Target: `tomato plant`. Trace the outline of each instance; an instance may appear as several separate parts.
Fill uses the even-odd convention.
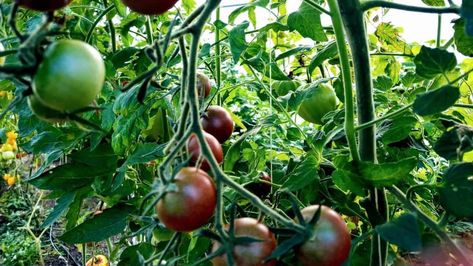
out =
[[[473,141],[473,86],[472,35],[473,7],[470,1],[417,1],[306,0],[246,1],[229,4],[221,0],[49,1],[5,0],[0,5],[1,32],[0,73],[0,173],[4,178],[0,184],[0,265],[42,265],[71,264],[83,264],[98,254],[107,254],[110,265],[216,265],[249,260],[249,264],[387,266],[399,262],[430,262],[429,247],[439,247],[451,265],[473,265],[471,251],[462,247],[469,242],[473,212]],[[427,13],[422,20],[438,29],[418,28],[411,11]],[[19,245],[18,238],[33,244],[33,250]],[[324,205],[319,218],[314,206]],[[235,230],[225,224],[235,222]],[[181,233],[198,229],[199,233]]]
[[[322,119],[327,113],[336,109],[337,103],[337,97],[334,90],[330,85],[324,83],[316,85],[309,85],[308,92],[306,98],[302,102],[298,110],[298,114],[307,121],[318,124],[322,124]]]
[[[43,60],[39,66],[33,81],[33,90],[35,95],[42,104],[53,109],[60,111],[74,111],[86,107],[91,104],[102,88],[105,76],[105,69],[103,61],[100,54],[91,46],[83,42],[75,40],[59,40],[48,47]]]
[[[163,13],[167,11],[173,7],[177,2],[179,0],[167,0],[163,1],[147,0],[122,0],[122,2],[132,10],[141,14],[152,15],[158,15]]]
[[[223,160],[223,152],[222,148],[220,144],[216,138],[210,134],[204,132],[204,137],[211,150],[213,155],[218,163],[221,163]],[[191,161],[195,163],[201,158],[202,158],[200,145],[196,136],[197,135],[192,135],[189,139],[187,144],[187,148],[191,157]],[[207,160],[205,159],[201,162],[200,168],[204,170],[209,170],[210,166]]]
[[[158,203],[156,207],[158,218],[167,228],[178,231],[192,231],[202,226],[207,223],[214,212],[216,204],[216,193],[215,186],[211,178],[203,171],[199,169],[191,167],[187,167],[180,170],[176,175],[174,179],[176,187],[176,191],[166,193],[162,199]]]
[[[346,224],[340,215],[332,209],[326,206],[321,206],[320,217],[318,221],[312,226],[312,234],[308,240],[296,249],[296,255],[299,262],[305,266],[336,266],[341,265],[348,257],[351,245],[351,238]],[[314,205],[304,208],[301,212],[306,221],[310,221],[316,212],[319,206]]]
[[[250,237],[255,239],[255,241],[247,244],[235,245],[232,255],[235,265],[271,266],[276,264],[276,260],[272,260],[265,262],[266,258],[270,256],[272,252],[276,247],[277,243],[274,234],[263,224],[257,220],[252,218],[245,217],[243,218],[239,218],[234,221],[233,233],[235,237]],[[212,262],[214,266],[222,266],[227,265],[227,254],[213,259]],[[220,243],[215,243],[212,250],[216,250],[220,247]],[[227,224],[226,226],[227,230],[229,227]]]
[[[19,5],[32,10],[39,11],[51,11],[59,9],[64,7],[71,3],[72,0],[47,0],[43,1],[27,0],[15,0]]]
[[[220,106],[210,106],[202,117],[201,122],[203,129],[208,133],[214,136],[221,144],[230,138],[233,132],[234,127],[234,123],[230,115],[227,110],[226,110]]]

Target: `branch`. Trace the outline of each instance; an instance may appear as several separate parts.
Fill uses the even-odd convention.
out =
[[[384,1],[379,1],[371,0],[373,1],[368,1],[360,3],[362,11],[366,11],[373,8],[380,7],[386,8],[397,9],[412,12],[430,13],[437,14],[445,14],[447,13],[460,14],[460,9],[457,7],[449,7],[443,8],[427,7],[413,6],[396,3]]]

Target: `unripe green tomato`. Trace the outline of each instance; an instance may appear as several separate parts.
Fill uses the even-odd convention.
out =
[[[301,84],[299,81],[293,80],[287,80],[283,81],[275,81],[272,86],[272,88],[279,96],[283,96],[287,94],[291,91],[295,91],[297,88],[301,86]]]
[[[9,151],[4,151],[6,152],[2,152],[2,158],[5,160],[10,160],[15,158],[16,157],[14,153],[15,152]]]
[[[74,111],[89,106],[100,92],[104,83],[105,77],[105,66],[101,55],[95,48],[84,42],[76,40],[70,40],[62,39],[50,45],[44,54],[43,60],[39,66],[33,80],[33,91],[35,95],[42,104],[50,108],[61,112],[66,111]]]
[[[4,65],[6,58],[7,57],[0,57],[0,66]],[[0,41],[0,52],[4,51],[5,50],[3,45]]]
[[[34,95],[30,95],[27,99],[28,105],[29,106],[31,111],[40,119],[47,122],[62,122],[66,121],[66,119],[65,114],[62,113],[58,111],[52,109],[42,104]]]
[[[329,112],[335,110],[338,102],[334,89],[330,85],[326,84],[320,84],[316,85],[309,85],[308,94],[307,92],[306,97],[302,102],[300,106],[299,105],[298,113],[303,119],[309,122],[317,124],[322,124],[322,118]]]

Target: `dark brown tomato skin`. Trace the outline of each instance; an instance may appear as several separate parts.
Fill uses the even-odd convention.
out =
[[[199,97],[202,98],[202,92],[204,96],[204,98],[207,98],[209,95],[211,91],[211,85],[210,80],[206,75],[201,73],[197,73],[196,75],[197,79],[196,85],[198,92]]]
[[[340,266],[348,258],[351,246],[351,238],[346,223],[340,215],[332,209],[326,206],[322,206],[320,218],[314,226],[313,231],[314,237],[296,248],[296,256],[301,265],[306,266]],[[309,221],[313,216],[319,207],[319,205],[314,205],[304,208],[301,212],[305,220]]]
[[[177,231],[186,232],[195,230],[206,224],[213,215],[216,204],[216,191],[215,184],[207,173],[194,167],[185,167],[180,170],[175,177],[175,184],[177,187],[177,191],[168,193],[157,203],[156,208],[158,217],[163,224],[168,228]]]
[[[259,179],[262,180],[260,181],[255,182],[249,183],[245,185],[245,188],[257,196],[262,199],[266,198],[270,193],[271,191],[271,185],[267,183],[261,182],[262,181],[271,182],[272,182],[272,178],[268,173],[264,172],[262,172]]]
[[[132,10],[138,13],[146,15],[159,15],[164,13],[173,7],[178,1],[179,0],[122,0],[122,2]]]
[[[216,138],[210,134],[204,132],[204,137],[210,148],[215,158],[219,164],[223,161],[223,152],[222,148],[220,144]],[[191,156],[191,162],[196,163],[199,158],[201,154],[200,147],[196,134],[192,134],[188,141],[187,146],[189,152]],[[201,162],[200,168],[205,171],[210,170],[210,166],[206,158]]]
[[[72,0],[16,0],[17,3],[21,6],[31,10],[40,11],[44,12],[45,11],[53,11],[64,7],[71,3]]]
[[[246,236],[262,240],[261,242],[254,242],[247,245],[238,245],[234,247],[233,254],[233,258],[236,266],[272,266],[276,265],[276,260],[272,260],[264,264],[265,259],[270,256],[276,247],[277,243],[274,235],[266,226],[255,219],[246,217],[244,218],[235,219],[234,224],[234,234],[238,237]],[[213,266],[228,266],[226,254],[213,259],[212,262]],[[221,245],[216,241],[213,246],[213,251],[216,251]],[[226,225],[226,229],[228,229],[230,225]]]
[[[230,115],[227,110],[220,106],[210,106],[205,113],[201,119],[201,123],[204,130],[212,135],[221,143],[223,143],[230,138],[233,132],[234,128],[234,123]]]

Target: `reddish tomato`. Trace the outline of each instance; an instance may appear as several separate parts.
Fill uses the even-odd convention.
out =
[[[132,10],[138,13],[148,15],[159,15],[164,13],[170,9],[176,4],[178,0],[122,0],[122,2]]]
[[[221,143],[222,143],[229,139],[233,132],[234,128],[234,123],[232,119],[230,114],[223,107],[217,106],[210,106],[202,117],[201,122],[204,130],[212,135]]]
[[[340,215],[332,209],[326,206],[322,206],[320,219],[317,222],[313,227],[313,237],[304,243],[296,249],[296,255],[299,262],[304,266],[340,266],[348,258],[351,245],[351,238],[346,224]],[[311,219],[319,207],[319,205],[314,205],[305,208],[301,211],[304,218],[307,222]]]
[[[262,172],[259,179],[262,180],[260,181],[250,183],[245,185],[245,188],[260,198],[265,198],[270,194],[271,190],[271,185],[267,183],[261,181],[265,181],[268,182],[272,182],[272,178],[271,177],[268,173],[264,172]]]
[[[271,255],[277,244],[274,234],[266,226],[255,219],[246,217],[237,219],[234,222],[234,236],[241,237],[245,236],[262,240],[245,245],[238,245],[234,247],[233,254],[235,265],[242,266],[272,266],[276,265],[276,260],[272,260],[264,264],[265,259]],[[211,263],[215,266],[222,266],[227,265],[227,255],[223,255],[213,259]],[[213,251],[216,251],[221,245],[216,241],[213,246]],[[227,224],[226,226],[227,230],[229,227]]]
[[[51,11],[59,9],[64,7],[71,3],[72,0],[16,0],[17,3],[21,6],[32,10],[39,11]]]
[[[194,167],[185,167],[180,170],[175,177],[175,183],[177,191],[168,193],[160,200],[156,206],[158,218],[168,228],[177,231],[192,231],[206,224],[213,214],[216,204],[216,188],[210,176],[205,172]]]
[[[210,93],[211,89],[211,85],[210,80],[207,76],[201,73],[197,73],[196,78],[197,76],[197,82],[196,84],[198,92],[199,97],[202,98],[202,93],[204,96],[204,98],[208,97]]]
[[[221,163],[223,160],[223,151],[221,146],[217,139],[213,136],[205,132],[204,133],[204,137],[206,141],[210,147],[214,156],[218,163]],[[191,161],[195,163],[199,158],[201,154],[200,147],[198,140],[195,134],[193,134],[189,139],[188,143],[187,144],[188,150],[191,155]],[[210,170],[210,165],[209,165],[207,160],[205,159],[202,163],[200,168],[206,171]]]

